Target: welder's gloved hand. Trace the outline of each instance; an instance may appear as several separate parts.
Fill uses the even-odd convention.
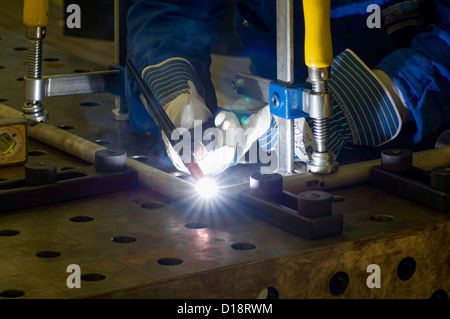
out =
[[[215,140],[210,144],[203,149],[203,153],[196,156],[196,160],[203,173],[207,175],[215,175],[221,173],[230,167],[236,165],[255,143],[259,137],[269,129],[271,116],[269,106],[267,105],[249,116],[245,123],[239,120],[233,111],[220,111],[216,116],[214,120],[215,127],[206,130],[203,135],[204,140]],[[175,166],[178,170],[188,172],[181,159],[169,154]]]
[[[198,123],[206,122],[212,115],[211,111],[206,106],[201,93],[203,93],[201,84],[191,64],[186,60],[182,58],[172,58],[155,65],[146,67],[142,72],[142,77],[148,86],[162,106],[173,123],[178,128],[183,128],[190,129],[194,127],[194,122],[198,120]],[[144,105],[148,107],[146,103]]]
[[[193,67],[186,59],[177,57],[168,59],[158,64],[146,67],[142,72],[142,77],[149,88],[155,96],[177,129],[173,134],[179,134],[173,138],[179,137],[180,143],[186,143],[179,147],[186,146],[192,147],[189,143],[190,138],[185,139],[183,134],[192,129],[197,125],[201,125],[212,118],[212,113],[205,104],[203,90],[201,83]],[[184,162],[191,160],[190,149],[181,159],[180,157],[169,141],[169,137],[162,133],[162,137],[166,147],[167,154],[178,170],[188,172]],[[149,106],[146,102],[144,97],[141,95],[138,97],[150,115]],[[202,144],[196,144],[201,154]]]
[[[329,84],[332,92],[333,113],[329,121],[329,138],[327,148],[336,158],[345,143],[353,143],[354,145],[379,146],[388,142],[395,138],[400,131],[402,124],[402,116],[408,112],[403,105],[394,84],[389,82],[383,73],[370,70],[351,50],[347,50],[336,56],[331,67],[331,76]],[[308,126],[312,127],[312,120],[308,118],[302,127],[303,135],[296,134],[295,139],[302,138],[307,149],[298,148],[299,143],[296,139],[295,154],[297,159],[304,160],[301,155],[310,153],[307,145],[312,137],[311,131]],[[277,149],[278,145],[273,137],[278,134],[276,122],[272,121],[271,129],[260,139],[260,144],[267,149]],[[405,110],[402,115],[398,110]]]

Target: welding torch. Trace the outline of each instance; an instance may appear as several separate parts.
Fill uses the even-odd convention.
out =
[[[128,58],[126,64],[139,87],[148,105],[147,109],[150,115],[158,127],[165,136],[173,148],[175,149],[176,142],[172,138],[172,133],[177,129],[157,99],[139,75],[136,68]],[[206,177],[199,166],[195,161],[195,152],[196,148],[191,144],[191,154],[190,163],[186,166],[193,178],[198,182]],[[178,154],[181,158],[180,150]]]

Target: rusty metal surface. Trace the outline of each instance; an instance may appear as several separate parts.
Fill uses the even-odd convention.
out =
[[[246,207],[239,205],[238,194],[248,186],[242,185],[230,189],[215,202],[202,202],[197,197],[174,202],[142,188],[8,212],[0,214],[0,299],[9,297],[26,298],[256,298],[268,290],[276,292],[280,298],[429,298],[434,292],[450,292],[450,253],[448,248],[450,239],[450,216],[367,185],[331,190],[331,194],[343,200],[332,203],[334,209],[344,216],[342,234],[315,240],[307,240],[269,224],[246,213]],[[126,146],[131,140],[148,138],[130,133],[128,124],[114,121],[109,117],[111,96],[95,95],[96,102],[108,100],[97,107],[79,108],[79,104],[94,97],[81,96],[50,99],[44,102],[49,109],[51,122],[56,125],[74,126],[73,132],[91,140],[109,140],[111,147]],[[20,110],[22,103],[20,81],[15,80],[19,67],[9,71],[9,63],[18,59],[24,68],[26,52],[14,51],[24,40],[1,31],[0,64],[7,66],[0,71],[2,85],[0,95],[9,101],[3,102]],[[89,164],[30,139],[30,153],[57,162],[59,168],[85,166]],[[79,264],[82,275],[81,288],[67,288],[67,267],[72,264]],[[368,288],[366,281],[369,275],[366,268],[372,264],[380,265],[381,272],[381,288]],[[23,166],[0,167],[0,179],[13,179],[24,174]],[[151,144],[144,142],[128,148],[129,155],[144,154]],[[44,52],[57,54],[64,65],[66,55],[49,49]],[[349,284],[344,287],[342,277],[345,272]],[[77,59],[63,66],[70,70]],[[413,272],[411,264],[413,258],[416,266]],[[62,67],[54,72],[61,73]]]

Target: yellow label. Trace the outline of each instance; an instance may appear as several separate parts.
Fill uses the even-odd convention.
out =
[[[13,124],[3,125],[0,126],[0,165],[7,165],[23,163],[26,161],[27,155],[27,144],[26,125],[22,123]]]

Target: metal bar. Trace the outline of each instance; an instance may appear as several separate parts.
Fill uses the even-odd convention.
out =
[[[66,96],[67,95],[83,94],[102,93],[120,89],[120,71],[116,70],[112,70],[108,71],[90,72],[85,74],[65,75],[61,75],[45,77],[48,83],[46,87],[46,97]]]
[[[294,84],[294,63],[293,12],[293,0],[277,0],[276,8],[277,20],[277,80],[289,84]],[[284,175],[294,173],[294,121],[289,119],[277,118],[278,128],[278,150],[278,171]]]
[[[277,0],[276,8],[277,22],[277,79],[284,82],[291,84],[294,82],[294,34],[293,22],[294,24],[293,15],[293,0]]]
[[[28,100],[42,100],[48,97],[52,97],[83,94],[100,93],[118,90],[120,89],[120,70],[110,70],[108,71],[91,72],[84,74],[70,74],[50,76],[46,76],[39,79],[33,79],[28,77],[24,77],[24,98]]]
[[[292,174],[294,171],[294,120],[290,120],[278,117],[276,119],[278,126],[278,133],[279,145],[278,143],[279,150],[278,169],[281,174]]]

